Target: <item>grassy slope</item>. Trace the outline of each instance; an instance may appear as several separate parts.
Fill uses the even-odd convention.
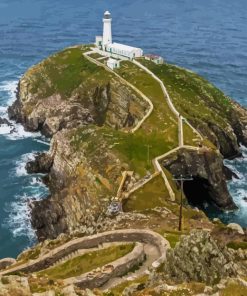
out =
[[[81,275],[92,270],[96,268],[101,267],[122,257],[132,251],[134,247],[134,244],[126,244],[120,245],[113,246],[103,249],[92,252],[87,253],[81,256],[76,257],[54,267],[50,268],[38,273],[39,276],[45,275],[52,279],[63,279],[67,278]]]
[[[211,84],[206,80],[195,73],[179,67],[170,64],[156,65],[154,63],[141,59],[140,62],[146,66],[163,81],[167,88],[177,109],[188,119],[195,119],[208,122],[213,122],[224,128],[231,108],[231,102],[229,98],[224,95],[225,94]]]
[[[95,162],[95,167],[99,167],[99,170],[110,169],[105,163],[98,164],[96,159],[99,152],[102,148],[117,155],[122,164],[128,164],[128,168],[143,176],[149,171],[153,171],[153,167],[147,156],[148,149],[146,145],[150,145],[150,160],[178,146],[178,131],[177,120],[168,107],[159,84],[148,74],[130,62],[122,62],[118,74],[134,85],[153,101],[154,110],[151,115],[143,124],[139,130],[133,134],[118,130],[114,130],[108,126],[98,127],[93,126],[79,129],[71,134],[71,138],[74,149],[83,153],[91,162]],[[87,46],[67,49],[49,58],[36,67],[32,68],[32,82],[31,92],[37,94],[41,97],[46,97],[55,93],[60,93],[64,99],[68,99],[74,92],[86,91],[96,84],[105,84],[111,81],[113,75],[104,69],[90,62],[83,57],[81,53],[88,50]],[[168,64],[158,65],[145,61],[141,61],[163,80],[178,110],[189,119],[195,117],[199,120],[213,120],[218,124],[224,126],[227,114],[231,107],[229,101],[221,92],[196,74]],[[147,195],[150,199],[151,192],[163,196],[166,200],[170,199],[161,179],[157,184],[149,183],[138,194],[143,201]],[[184,124],[185,143],[189,145],[196,145],[196,138],[190,127]],[[170,175],[167,175],[177,195],[179,193]],[[142,203],[137,204],[132,201],[132,210],[138,209]],[[152,203],[157,206],[161,204],[160,200],[154,198]],[[215,106],[219,109],[211,111],[210,104]],[[118,184],[111,184],[115,192]],[[172,210],[175,205],[169,205]],[[149,207],[151,203],[146,201]]]
[[[73,93],[82,83],[87,89],[96,81],[98,85],[109,82],[112,77],[112,74],[100,68],[83,57],[83,52],[87,51],[88,47],[83,47],[69,48],[55,54],[29,70],[32,80],[31,88],[29,90],[31,94],[38,94],[40,98],[45,98],[58,92],[64,99],[69,98],[73,95]]]

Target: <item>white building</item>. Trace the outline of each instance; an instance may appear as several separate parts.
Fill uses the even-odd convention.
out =
[[[127,57],[130,59],[138,58],[139,57],[143,56],[143,51],[142,49],[118,43],[111,43],[113,44],[109,44],[105,47],[105,51],[122,56]]]
[[[102,48],[103,38],[102,36],[96,36],[96,45],[98,48]]]
[[[103,23],[103,47],[107,46],[107,45],[112,43],[112,38],[111,21],[112,21],[110,12],[108,11],[107,10],[104,14]]]
[[[113,70],[117,68],[120,68],[120,61],[112,58],[109,58],[107,61],[107,66],[111,69]]]
[[[153,62],[157,64],[164,64],[164,60],[161,56],[150,54],[148,54],[144,56],[145,59]]]
[[[100,49],[115,56],[118,55],[120,59],[122,57],[120,56],[130,59],[132,59],[143,56],[143,50],[140,48],[138,48],[118,43],[113,43],[112,40],[112,33],[111,24],[112,20],[111,15],[109,11],[104,12],[103,25],[103,36],[96,36],[96,46]]]

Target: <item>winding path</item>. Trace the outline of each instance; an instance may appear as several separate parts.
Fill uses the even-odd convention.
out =
[[[191,146],[184,145],[184,139],[183,122],[186,122],[191,129],[196,133],[200,140],[204,140],[203,139],[202,135],[189,123],[187,119],[182,116],[177,110],[174,105],[164,84],[162,80],[156,76],[153,72],[139,62],[135,60],[131,61],[137,66],[149,74],[154,79],[159,83],[163,93],[166,101],[170,109],[176,117],[178,121],[178,142],[179,144],[177,148],[173,149],[168,152],[153,159],[152,163],[153,163],[155,169],[155,173],[148,180],[143,180],[143,182],[139,184],[135,185],[130,189],[131,193],[137,190],[143,186],[149,181],[153,179],[158,173],[160,173],[164,181],[168,191],[171,200],[175,202],[175,194],[165,173],[160,164],[160,161],[172,153],[182,148],[197,150],[199,150],[199,147]],[[95,48],[92,48],[91,51],[84,53],[83,54],[85,58],[108,71],[112,73],[116,76],[125,84],[132,88],[136,92],[145,100],[150,104],[150,108],[143,118],[138,123],[131,131],[133,133],[139,129],[142,124],[150,115],[154,109],[152,101],[146,96],[138,89],[104,64],[93,58],[89,55],[96,52],[103,55],[105,53]],[[122,183],[124,182],[124,176],[120,185],[122,188]]]
[[[63,281],[65,285],[74,284],[82,288],[91,288],[100,287],[105,284],[104,289],[114,285],[121,281],[127,277],[121,277],[125,275],[133,268],[142,263],[142,267],[136,270],[132,275],[136,277],[145,274],[146,270],[151,266],[157,267],[165,261],[167,248],[171,248],[169,242],[159,234],[150,230],[138,229],[128,229],[126,230],[117,230],[105,232],[86,237],[78,238],[72,240],[54,249],[34,260],[19,265],[14,267],[10,266],[7,270],[0,271],[0,276],[21,272],[27,274],[40,271],[61,263],[71,258],[76,256],[76,252],[84,253],[97,248],[104,243],[123,243],[132,242],[136,243],[134,249],[126,255],[100,268],[75,277],[68,278]]]
[[[144,116],[137,124],[134,128],[131,129],[131,133],[133,133],[139,129],[142,124],[151,114],[154,108],[152,101],[137,88],[119,75],[104,64],[93,58],[89,56],[91,54],[96,52],[94,51],[88,51],[90,52],[83,53],[84,57],[86,58],[93,63],[99,66],[104,68],[106,71],[110,72],[119,78],[122,83],[130,87],[131,88],[145,100],[149,105],[149,109],[147,113]]]
[[[128,229],[126,230],[116,230],[102,233],[87,237],[77,238],[66,243],[54,249],[34,260],[16,266],[10,267],[5,270],[0,271],[0,276],[18,272],[30,273],[40,271],[70,259],[78,254],[88,252],[98,247],[103,243],[135,242],[137,244],[130,253],[104,266],[98,270],[95,270],[79,276],[69,278],[63,281],[66,285],[73,284],[83,288],[100,287],[107,289],[127,279],[130,276],[125,274],[138,264],[142,263],[142,266],[131,275],[135,277],[145,274],[146,270],[151,266],[157,267],[165,261],[167,249],[170,247],[169,242],[160,235],[150,230],[136,229]],[[153,72],[134,59],[133,63],[150,75],[159,83],[164,95],[164,97],[169,107],[176,117],[178,121],[178,138],[179,146],[153,159],[153,164],[155,171],[152,175],[144,178],[135,184],[127,193],[128,196],[143,186],[159,174],[161,174],[169,193],[171,200],[175,201],[175,195],[166,175],[160,164],[161,160],[182,148],[199,151],[199,147],[184,145],[183,122],[186,122],[202,141],[202,136],[176,109],[163,82]],[[148,111],[131,131],[132,134],[139,129],[144,121],[148,118],[153,111],[154,107],[152,101],[138,89],[104,64],[88,55],[97,52],[94,48],[92,50],[83,54],[89,61],[103,68],[118,77],[120,81],[131,88],[145,100],[149,105]],[[121,190],[124,184],[125,178],[129,176],[131,172],[124,172],[122,181],[117,194],[121,201]]]

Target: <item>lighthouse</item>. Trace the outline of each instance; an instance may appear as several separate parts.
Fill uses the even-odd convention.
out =
[[[107,10],[104,14],[103,21],[103,49],[104,47],[104,50],[107,45],[112,43],[112,38],[111,21],[112,21],[110,12],[108,11]]]
[[[142,49],[114,42],[112,42],[112,34],[111,23],[112,21],[111,14],[108,10],[104,13],[103,22],[103,36],[96,36],[95,44],[96,46],[95,51],[98,51],[99,54],[103,56],[110,57],[110,58],[107,63],[108,67],[112,69],[117,68],[119,68],[120,65],[119,60],[132,60],[136,58],[144,56],[143,55],[143,51]]]

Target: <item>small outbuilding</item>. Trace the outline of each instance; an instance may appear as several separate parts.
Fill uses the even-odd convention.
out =
[[[101,36],[96,36],[96,43],[95,41],[96,46],[100,49],[102,49],[103,37]]]
[[[111,43],[113,44],[109,44],[105,47],[105,51],[110,52],[108,53],[115,54],[121,56],[126,57],[131,60],[135,58],[142,57],[143,55],[143,51],[142,49],[118,43]]]
[[[164,60],[161,56],[150,54],[148,54],[144,56],[146,60],[152,61],[153,62],[157,64],[164,64]]]
[[[112,58],[109,58],[107,61],[107,66],[111,69],[113,70],[117,68],[120,68],[120,61]]]

